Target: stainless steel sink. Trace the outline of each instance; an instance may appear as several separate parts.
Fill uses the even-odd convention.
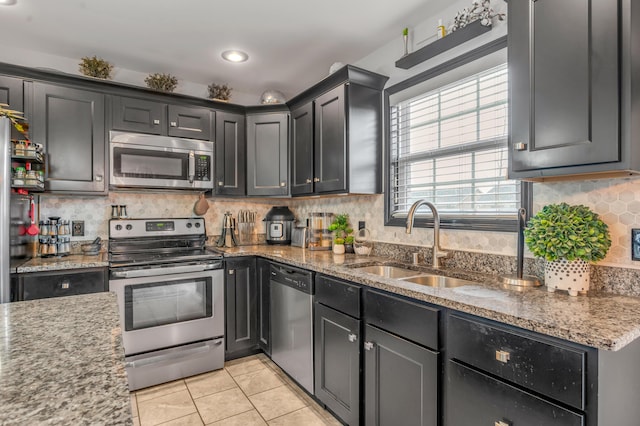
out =
[[[427,286],[431,287],[446,288],[451,288],[472,285],[478,284],[467,280],[438,275],[421,275],[417,276],[402,278],[403,281],[405,281]]]
[[[388,265],[369,265],[371,266],[354,267],[353,269],[363,272],[372,274],[387,278],[400,278],[411,277],[422,274],[422,272],[405,268]]]

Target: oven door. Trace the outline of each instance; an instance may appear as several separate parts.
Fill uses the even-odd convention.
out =
[[[123,342],[126,356],[205,340],[223,336],[224,326],[223,272],[219,269],[200,272],[120,279],[110,279],[109,284],[110,290],[116,292],[123,333]]]
[[[211,179],[212,162],[213,154],[211,145],[211,151],[205,151],[188,147],[156,146],[128,143],[110,142],[110,185],[117,187],[138,187],[161,188],[190,189],[213,189],[213,183]]]

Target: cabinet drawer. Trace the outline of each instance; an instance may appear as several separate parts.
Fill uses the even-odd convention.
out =
[[[92,270],[76,271],[78,270],[41,274],[26,274],[21,277],[22,285],[22,296],[21,300],[29,300],[85,294],[107,291],[106,269],[101,268]]]
[[[583,426],[585,422],[584,416],[571,411],[469,368],[450,360],[447,366],[447,390],[445,408],[445,424],[452,426],[484,425],[535,426]]]
[[[360,301],[361,287],[354,284],[320,275],[316,276],[316,287],[315,300],[320,303],[333,308],[341,312],[356,318],[360,318],[361,314],[361,306]]]
[[[439,345],[438,334],[439,314],[440,310],[420,304],[402,299],[396,296],[365,290],[364,311],[365,322],[427,347],[438,349]]]
[[[582,410],[585,403],[585,378],[586,352],[518,334],[514,331],[510,331],[478,321],[467,319],[452,315],[447,328],[448,332],[449,357],[458,360]]]

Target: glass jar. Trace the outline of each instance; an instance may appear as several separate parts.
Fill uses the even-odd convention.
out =
[[[18,186],[24,185],[25,183],[25,168],[23,167],[16,167],[14,170],[13,175],[13,179],[12,184]]]
[[[25,141],[23,140],[19,140],[14,142],[14,154],[12,155],[19,156],[25,156]]]
[[[49,232],[49,222],[47,221],[40,221],[39,223],[40,235],[43,236],[48,236]]]
[[[47,253],[49,256],[53,256],[57,255],[57,238],[53,237],[50,237],[48,247]]]
[[[34,186],[39,184],[39,182],[37,174],[35,170],[29,170],[26,172],[25,179],[25,184],[28,185],[32,185]]]
[[[328,229],[333,220],[333,213],[310,213],[309,222],[309,242],[308,246],[309,250],[331,250],[332,234]]]

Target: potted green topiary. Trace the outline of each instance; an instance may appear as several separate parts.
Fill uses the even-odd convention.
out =
[[[589,288],[589,263],[601,260],[605,257],[611,243],[608,227],[599,216],[584,205],[570,205],[566,203],[545,205],[542,210],[532,217],[524,230],[525,242],[534,256],[544,258],[546,262],[545,267],[545,281],[548,291],[553,292],[557,289],[567,290],[572,297],[580,293],[584,295]]]
[[[341,254],[345,253],[345,236],[346,236],[354,231],[349,225],[349,218],[348,214],[344,213],[336,215],[328,230],[336,233],[335,234],[333,246],[333,250],[335,254]]]
[[[351,235],[348,235],[344,238],[345,250],[346,253],[354,253],[354,244],[353,246],[354,240],[354,236],[350,234]]]

